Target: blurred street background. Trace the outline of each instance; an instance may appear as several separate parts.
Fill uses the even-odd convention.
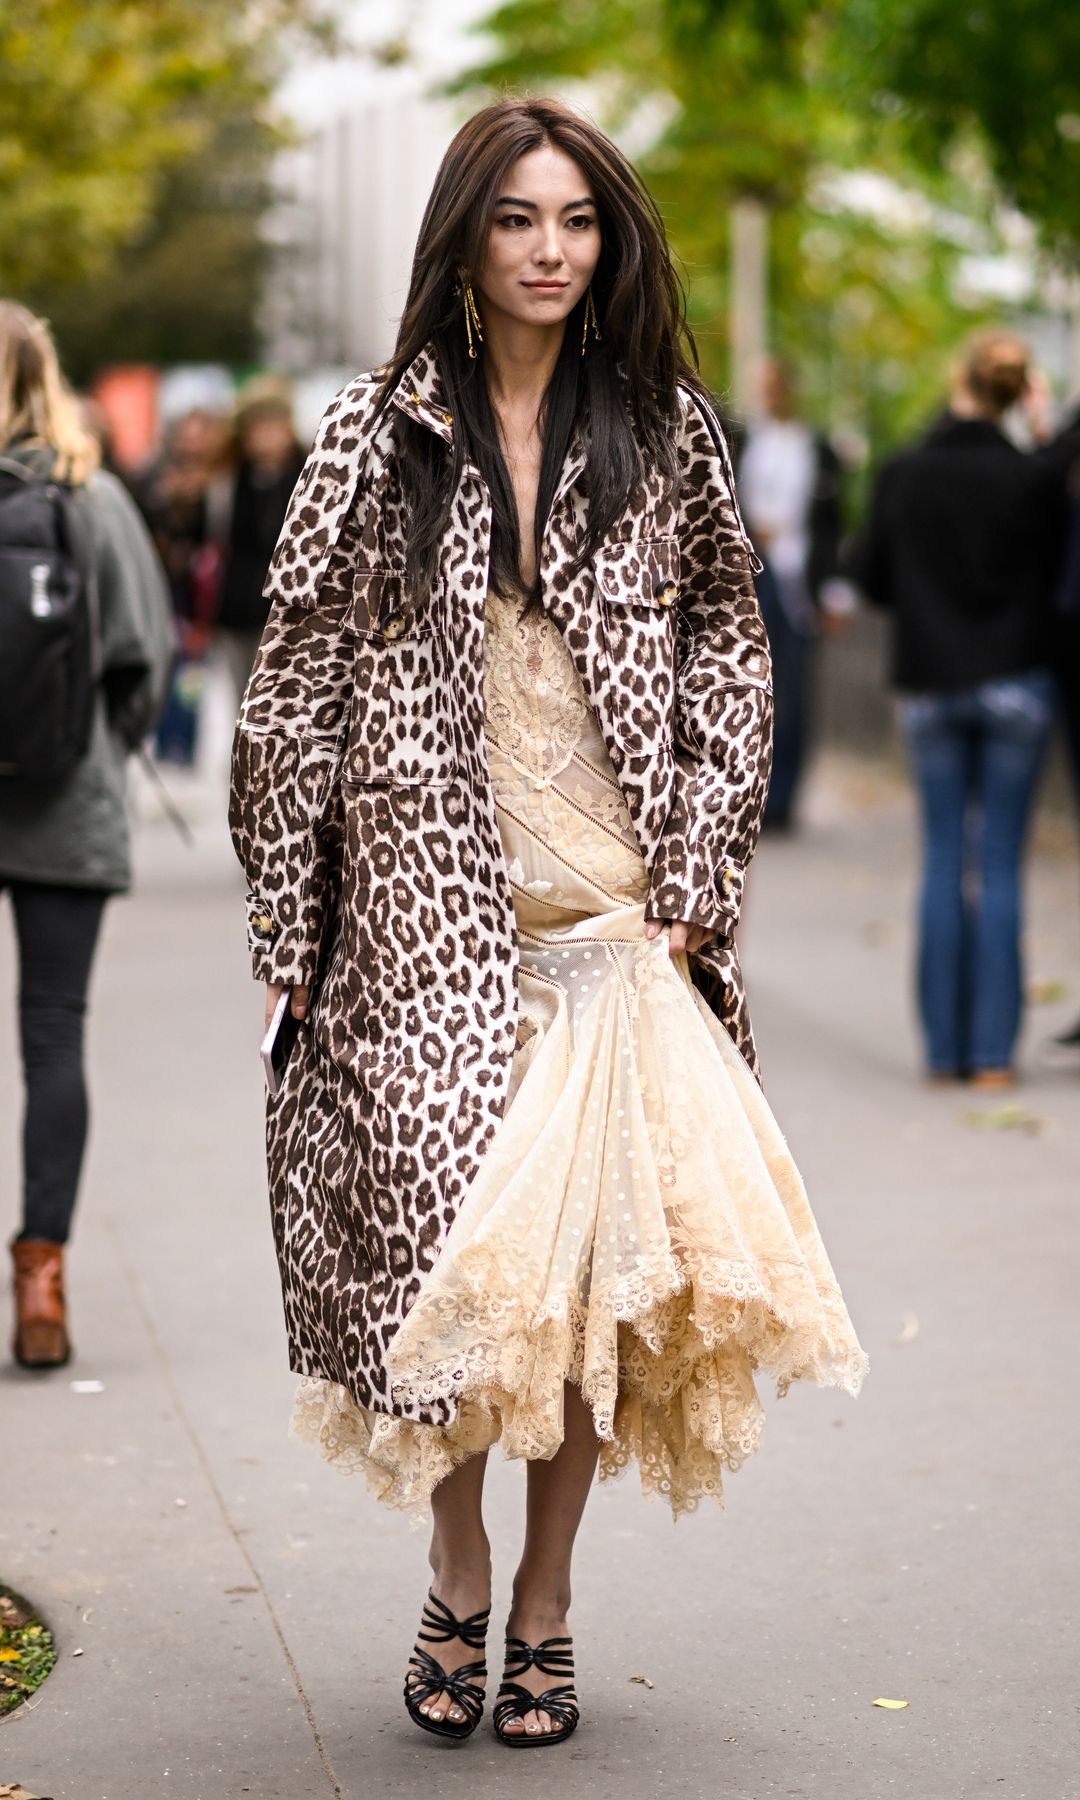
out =
[[[0,294],[46,317],[111,468],[135,496],[167,573],[177,646],[171,693],[152,748],[158,779],[132,766],[136,892],[110,908],[92,992],[88,1055],[95,1127],[68,1266],[76,1361],[48,1376],[0,1368],[0,1580],[34,1598],[58,1640],[57,1671],[0,1726],[0,1780],[48,1800],[293,1800],[305,1796],[545,1793],[554,1779],[574,1798],[731,1795],[732,1800],[1074,1800],[1076,1731],[1076,1342],[1080,913],[1075,776],[1059,729],[1042,778],[1026,875],[1025,1014],[1016,1086],[995,1094],[926,1084],[914,999],[919,828],[888,685],[888,627],[845,574],[840,548],[863,524],[879,468],[947,407],[963,345],[978,326],[1007,327],[1030,347],[1032,384],[1002,427],[1025,454],[1054,441],[1080,399],[1080,12],[1033,0],[503,0],[0,1]],[[285,1437],[291,1396],[261,1157],[260,995],[247,977],[241,883],[223,828],[229,741],[258,632],[264,567],[319,413],[341,383],[390,353],[420,216],[442,151],[460,120],[504,89],[558,94],[597,117],[643,171],[682,263],[701,363],[741,450],[769,417],[802,423],[825,470],[836,557],[808,618],[789,792],[765,836],[748,892],[743,947],[770,1097],[799,1161],[873,1370],[857,1406],[812,1392],[773,1408],[765,1454],[729,1484],[728,1512],[671,1525],[624,1481],[587,1515],[574,1614],[587,1722],[557,1766],[507,1766],[486,1735],[450,1758],[407,1729],[398,1694],[424,1579],[423,1541]],[[14,944],[0,930],[0,1189],[17,1221],[20,1096]],[[520,1470],[499,1468],[492,1486],[495,1553],[507,1568]]]

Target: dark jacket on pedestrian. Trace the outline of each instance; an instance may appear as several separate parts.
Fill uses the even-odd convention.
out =
[[[101,677],[97,690],[89,749],[62,785],[48,788],[15,776],[0,777],[0,882],[11,879],[120,892],[130,887],[130,837],[125,798],[126,758],[153,728],[164,700],[173,657],[171,610],[162,568],[138,509],[119,479],[101,471],[74,492],[97,588]],[[42,453],[12,449],[5,454],[38,464]]]
[[[262,597],[267,574],[295,486],[305,461],[298,447],[295,457],[272,479],[260,479],[252,463],[242,460],[236,476],[226,548],[225,571],[217,623],[225,630],[260,633],[269,615],[269,602]]]
[[[961,417],[947,412],[922,441],[886,462],[877,479],[867,523],[851,548],[847,572],[873,604],[890,610],[893,620],[892,678],[898,688],[917,692],[951,691],[1049,665],[1052,654],[1052,592],[1061,554],[1064,525],[1063,463],[1059,451],[1025,453],[988,419]]]

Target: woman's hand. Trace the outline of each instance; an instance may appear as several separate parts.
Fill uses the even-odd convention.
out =
[[[281,996],[285,990],[286,984],[266,982],[266,1001],[264,1029],[268,1029]],[[306,1016],[310,989],[305,986],[294,986],[291,991],[292,995],[290,1010],[295,1018],[302,1019]]]
[[[716,929],[703,927],[689,922],[678,920],[665,921],[653,919],[646,922],[645,935],[650,940],[659,935],[665,923],[670,926],[669,955],[674,957],[681,953],[694,954],[706,943],[716,936]]]

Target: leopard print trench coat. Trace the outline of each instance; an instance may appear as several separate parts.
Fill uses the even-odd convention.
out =
[[[344,1384],[361,1406],[442,1424],[446,1412],[401,1408],[390,1393],[384,1355],[439,1249],[500,1121],[517,1031],[514,918],[485,753],[482,678],[491,501],[475,467],[465,464],[441,549],[439,581],[417,606],[404,603],[404,525],[393,450],[398,411],[449,441],[452,431],[432,354],[423,354],[376,417],[377,376],[359,377],[330,405],[293,498],[267,583],[273,606],[241,710],[234,750],[230,825],[247,881],[250,940],[257,979],[314,985],[313,1002],[279,1097],[268,1105],[268,1158],[272,1211],[293,1369]],[[693,961],[695,979],[751,1065],[754,1051],[733,932],[766,792],[770,754],[770,663],[729,468],[690,393],[682,394],[679,492],[657,478],[644,483],[590,564],[572,569],[587,507],[580,445],[569,453],[542,544],[543,605],[563,635],[600,724],[650,871],[653,911],[717,928],[721,935]]]

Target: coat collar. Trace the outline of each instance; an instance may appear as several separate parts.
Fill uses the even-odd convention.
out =
[[[414,360],[403,373],[392,395],[392,404],[407,416],[427,426],[447,442],[451,442],[453,434],[453,416],[447,409],[433,346],[428,345]]]

